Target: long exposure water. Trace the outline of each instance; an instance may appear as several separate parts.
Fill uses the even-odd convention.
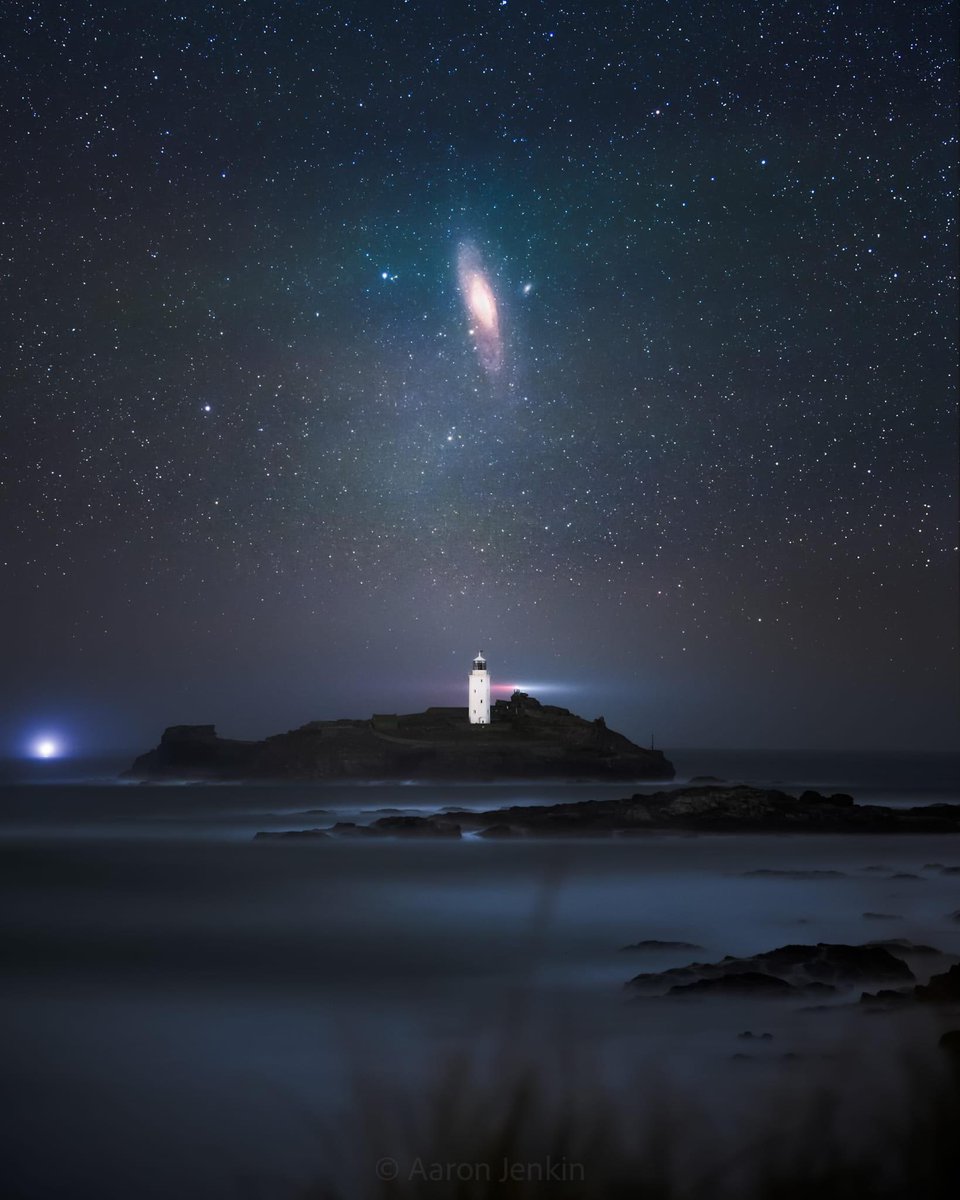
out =
[[[115,782],[110,765],[8,766],[0,794],[3,1074],[6,1191],[11,1195],[115,1198],[272,1195],[323,1170],[329,1149],[320,1130],[348,1116],[360,1076],[382,1090],[415,1088],[444,1058],[506,1044],[515,1055],[561,1061],[568,1053],[615,1088],[668,1079],[689,1093],[746,1104],[765,1068],[743,1074],[739,1032],[764,1030],[771,1064],[793,1054],[803,1079],[850,1074],[841,1055],[902,1040],[936,1044],[935,1018],[869,1017],[851,1002],[828,1009],[763,1001],[636,1001],[621,986],[636,973],[804,942],[906,938],[960,957],[960,877],[941,868],[960,865],[960,839],[926,836],[655,836],[625,840],[253,841],[257,830],[297,829],[372,818],[383,809],[418,811],[625,794],[624,786],[140,786]],[[859,801],[897,804],[960,801],[956,757],[700,753],[674,754],[680,782],[698,774],[853,792]],[[696,950],[624,951],[642,938],[689,942]],[[754,876],[755,870],[835,873]]]

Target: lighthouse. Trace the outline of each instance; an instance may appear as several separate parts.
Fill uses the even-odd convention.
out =
[[[469,713],[469,723],[474,724],[485,725],[490,723],[490,678],[486,668],[486,662],[482,654],[478,653],[473,662],[473,669],[468,679]]]

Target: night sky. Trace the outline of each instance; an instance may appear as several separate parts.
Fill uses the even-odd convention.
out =
[[[955,14],[950,3],[779,3],[478,0],[122,4],[8,0],[2,6],[0,249],[0,596],[3,753],[49,731],[75,753],[153,744],[166,723],[214,722],[225,735],[263,735],[316,719],[466,702],[466,673],[481,648],[495,680],[670,746],[948,748],[957,737],[957,522]]]

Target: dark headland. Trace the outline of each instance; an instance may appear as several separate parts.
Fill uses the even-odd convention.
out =
[[[603,717],[589,721],[563,708],[543,704],[522,692],[492,705],[490,725],[470,725],[466,707],[431,707],[420,713],[313,722],[257,742],[219,738],[213,725],[182,725],[166,728],[157,747],[136,759],[126,777],[148,780],[180,779],[201,780],[509,780],[516,779],[615,780],[672,779],[675,770],[660,750],[642,748],[606,726]]]

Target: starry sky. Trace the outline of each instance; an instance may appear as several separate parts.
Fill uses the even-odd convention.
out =
[[[956,744],[957,686],[956,15],[950,3],[454,0],[55,2],[8,0],[2,7],[0,250],[0,622],[0,751],[13,754],[32,736],[53,730],[75,752],[153,745],[166,723],[214,722],[225,735],[260,736],[314,719],[464,702],[471,657],[484,650],[496,685],[517,686],[662,746],[946,748]],[[471,312],[463,264],[489,289],[497,311]]]

